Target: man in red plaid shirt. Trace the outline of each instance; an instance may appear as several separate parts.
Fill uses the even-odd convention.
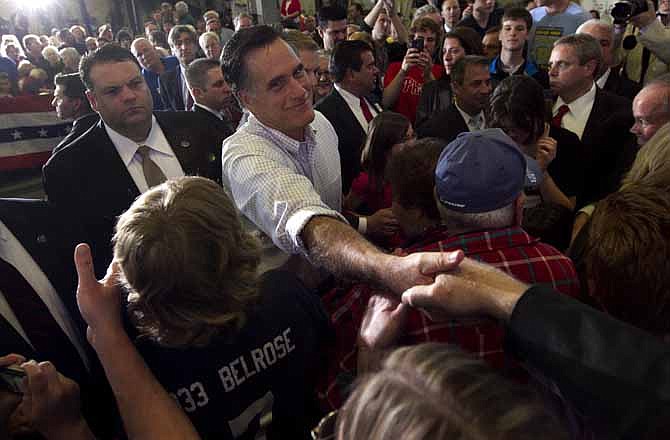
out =
[[[536,167],[500,129],[490,129],[461,135],[446,147],[439,141],[427,139],[395,149],[387,171],[393,192],[393,211],[409,241],[403,249],[407,254],[422,251],[450,251],[462,249],[466,256],[488,263],[529,284],[545,284],[567,295],[576,296],[580,287],[572,261],[552,247],[528,235],[521,227],[525,182],[539,177],[532,171]],[[359,347],[366,345],[365,336],[359,336],[363,324],[363,333],[375,326],[384,327],[383,323],[369,324],[381,314],[392,320],[397,339],[380,344],[405,345],[431,341],[452,343],[485,359],[495,367],[513,374],[519,373],[517,365],[506,358],[503,352],[504,327],[492,319],[455,319],[434,321],[417,310],[411,309],[400,312],[397,298],[361,283],[346,291],[340,289],[330,292],[324,299],[337,333],[337,340],[328,374],[319,390],[321,398],[327,406],[338,407],[343,401],[346,386],[357,370],[366,368],[359,358]],[[396,339],[390,336],[375,334],[376,339]]]

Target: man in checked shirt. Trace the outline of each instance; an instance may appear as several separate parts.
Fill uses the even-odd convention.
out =
[[[521,228],[526,170],[526,160],[514,142],[498,128],[470,133],[464,133],[448,145],[435,139],[426,139],[396,147],[387,168],[387,176],[392,186],[393,198],[392,208],[408,241],[403,246],[403,252],[410,255],[418,252],[437,251],[452,252],[461,248],[467,257],[487,263],[528,284],[544,284],[571,297],[579,293],[579,282],[572,262],[556,249],[530,236]],[[319,385],[319,395],[326,405],[337,408],[341,403],[349,378],[377,368],[380,358],[397,344],[408,345],[431,341],[453,344],[484,359],[494,367],[515,377],[522,371],[503,352],[504,327],[494,320],[486,318],[452,319],[432,319],[420,311],[400,304],[398,298],[375,286],[359,283],[344,293],[337,290],[330,291],[323,299],[336,331],[335,357],[329,361],[329,370]]]
[[[308,285],[316,285],[320,281],[313,268],[321,268],[339,277],[350,277],[384,285],[398,293],[414,285],[431,283],[435,272],[447,270],[456,263],[439,254],[416,254],[406,257],[399,257],[381,252],[351,227],[340,213],[342,197],[340,161],[338,150],[338,139],[332,126],[322,114],[312,109],[312,86],[298,57],[273,29],[265,25],[239,30],[227,44],[222,55],[222,67],[225,78],[242,105],[250,114],[248,121],[223,143],[222,153],[223,183],[250,227],[256,229],[265,243],[261,271],[280,267],[296,271]]]

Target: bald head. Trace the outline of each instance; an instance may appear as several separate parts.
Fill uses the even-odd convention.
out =
[[[642,147],[665,123],[670,122],[670,75],[665,75],[662,77],[658,78],[647,85],[638,93],[633,102],[633,114],[636,121],[630,131],[637,136],[638,144]]]
[[[134,40],[131,44],[131,51],[137,59],[142,67],[145,69],[153,71],[157,71],[159,65],[162,65],[160,58],[160,56],[151,42],[146,38],[141,37]]]

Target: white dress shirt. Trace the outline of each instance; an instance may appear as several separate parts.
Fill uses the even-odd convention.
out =
[[[354,95],[341,87],[339,84],[335,83],[334,86],[337,91],[343,98],[353,113],[356,118],[363,129],[365,133],[367,133],[369,124],[364,115],[360,103],[360,98]],[[378,113],[375,108],[367,99],[363,98],[367,104],[373,117],[375,117]]]
[[[185,75],[185,68],[179,64],[179,69],[181,77],[182,94],[185,110],[188,111],[192,110],[188,106],[189,102],[189,98],[191,97],[187,82]]]
[[[319,112],[315,110],[315,118],[305,130],[305,141],[300,142],[263,124],[250,114],[247,122],[223,142],[222,153],[222,178],[224,186],[247,221],[246,226],[262,232],[261,238],[264,246],[264,260],[279,247],[286,261],[288,254],[308,254],[300,235],[303,228],[312,217],[324,215],[344,219],[340,214],[342,198],[340,161],[337,136],[330,122]]]
[[[596,81],[596,85],[602,90],[603,90],[611,72],[611,68],[608,68],[604,74]]]
[[[84,339],[73,322],[65,306],[48,278],[20,242],[1,220],[0,223],[0,257],[15,267],[30,285],[44,303],[52,316],[76,349],[87,369],[91,368],[84,348]],[[6,299],[2,291],[0,291],[0,315],[32,346],[31,342]]]
[[[594,82],[590,90],[586,93],[569,104],[567,104],[569,111],[563,116],[561,126],[566,129],[574,133],[581,139],[588,119],[592,110],[596,93],[596,84]],[[566,103],[559,96],[553,108],[552,115],[556,115],[560,107]]]
[[[457,103],[455,103],[456,108],[459,112],[466,123],[468,127],[469,131],[473,132],[485,128],[485,121],[484,112],[480,111],[477,115],[472,116],[467,113],[459,107]],[[478,125],[474,123],[473,119],[479,121]]]
[[[184,176],[184,172],[179,162],[155,117],[156,116],[152,116],[152,126],[149,135],[145,141],[138,143],[122,135],[114,130],[106,124],[104,124],[106,130],[120,157],[127,168],[140,193],[146,192],[149,188],[144,175],[141,156],[137,151],[140,145],[147,145],[150,149],[150,157],[159,167],[168,180]]]

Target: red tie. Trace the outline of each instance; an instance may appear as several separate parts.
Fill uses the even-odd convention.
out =
[[[552,118],[551,122],[552,126],[559,128],[561,127],[562,120],[565,114],[569,112],[569,108],[568,106],[564,104],[564,105],[560,106],[556,115]]]
[[[361,97],[360,100],[360,106],[362,111],[365,118],[368,123],[373,119],[373,116],[370,110],[368,105],[363,97]]]

